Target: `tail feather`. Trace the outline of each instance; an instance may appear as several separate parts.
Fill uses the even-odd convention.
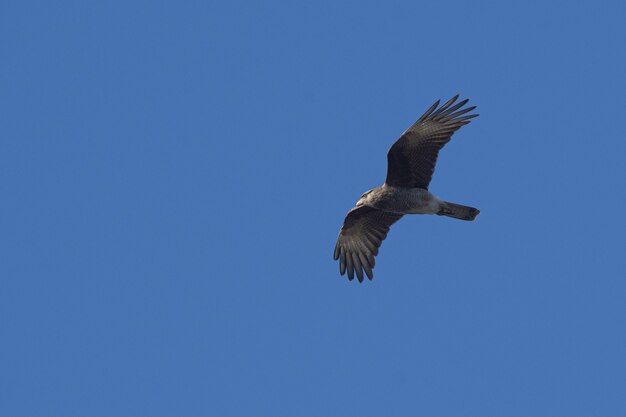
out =
[[[471,207],[453,203],[448,202],[444,202],[442,205],[440,211],[436,214],[440,215],[454,218],[469,221],[473,221],[480,212],[478,209]]]

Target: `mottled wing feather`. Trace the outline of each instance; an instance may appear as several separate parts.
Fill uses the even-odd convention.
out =
[[[373,270],[375,263],[375,257],[382,242],[386,237],[391,225],[400,219],[404,215],[382,211],[366,206],[352,208],[345,219],[343,226],[340,231],[334,253],[334,259],[340,261],[340,274],[343,275],[347,272],[349,280],[353,280],[355,273],[360,282],[364,280],[363,270],[369,279],[373,279]]]
[[[470,123],[470,119],[478,116],[478,114],[465,115],[476,107],[461,108],[469,101],[467,99],[453,105],[457,99],[457,95],[438,108],[439,101],[433,104],[394,144],[388,152],[388,168],[386,181],[388,185],[408,187],[416,187],[427,189],[433,175],[439,152],[450,140],[453,134],[462,126]]]

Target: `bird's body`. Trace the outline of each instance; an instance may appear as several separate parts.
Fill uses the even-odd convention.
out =
[[[356,206],[365,205],[382,211],[403,214],[437,214],[441,207],[443,201],[427,190],[415,187],[411,188],[407,187],[400,187],[383,184],[383,185],[369,191],[357,202]]]
[[[386,237],[391,225],[407,214],[435,214],[469,221],[474,220],[480,211],[474,208],[445,201],[430,192],[428,187],[433,174],[439,151],[451,138],[454,132],[478,115],[464,115],[476,107],[461,109],[469,100],[464,100],[453,106],[458,94],[439,108],[439,101],[429,108],[394,144],[388,152],[388,168],[386,181],[383,185],[368,191],[361,196],[356,205],[347,215],[338,237],[333,259],[340,259],[340,274],[348,273],[349,280],[353,280],[355,272],[360,282],[364,279],[363,271],[372,280],[375,257],[382,242]]]

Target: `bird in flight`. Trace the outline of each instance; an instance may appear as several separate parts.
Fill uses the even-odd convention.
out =
[[[478,114],[469,114],[476,106],[463,108],[468,99],[455,103],[459,96],[457,95],[441,106],[436,102],[392,145],[387,155],[388,165],[385,183],[381,186],[365,192],[347,215],[339,234],[334,252],[334,259],[340,261],[340,275],[347,273],[349,280],[353,280],[355,273],[360,283],[364,281],[364,272],[370,280],[373,279],[373,270],[380,245],[386,237],[391,226],[406,214],[434,214],[469,221],[474,220],[479,213],[478,209],[445,201],[431,193],[428,189],[435,167],[439,152],[450,140],[453,134]]]

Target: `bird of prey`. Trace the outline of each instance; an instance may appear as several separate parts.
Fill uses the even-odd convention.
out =
[[[413,125],[408,128],[389,150],[387,156],[388,163],[386,180],[383,185],[365,192],[347,215],[339,234],[334,252],[334,259],[340,261],[340,275],[347,273],[349,280],[353,280],[355,273],[361,283],[364,279],[363,271],[371,281],[373,278],[373,270],[380,245],[386,237],[391,226],[406,214],[434,214],[469,221],[474,220],[479,213],[478,209],[445,201],[431,193],[428,189],[435,167],[439,152],[450,140],[453,134],[478,114],[468,114],[476,106],[463,108],[468,99],[455,103],[459,96],[457,95],[439,107],[440,100],[431,106]]]

